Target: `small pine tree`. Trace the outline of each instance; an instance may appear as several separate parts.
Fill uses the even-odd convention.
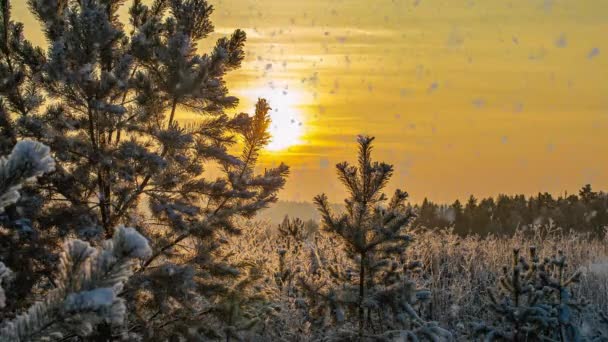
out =
[[[429,297],[429,292],[425,290],[418,290],[413,282],[409,280],[408,272],[417,265],[406,261],[403,256],[406,249],[412,238],[404,230],[411,222],[415,215],[404,205],[409,194],[398,189],[389,201],[382,191],[393,174],[393,167],[385,163],[374,162],[371,157],[373,137],[358,136],[358,163],[355,167],[345,162],[337,164],[337,170],[340,181],[345,185],[350,195],[345,201],[346,212],[338,217],[332,214],[327,196],[323,194],[314,198],[322,217],[325,230],[336,236],[342,243],[354,269],[332,270],[331,274],[342,286],[331,290],[324,296],[330,302],[338,316],[342,315],[342,306],[354,307],[357,319],[358,331],[355,335],[360,339],[368,337],[391,339],[398,338],[408,338],[414,335],[436,338],[449,337],[449,333],[435,325],[426,324],[416,313],[414,306]],[[341,332],[337,338],[352,338],[349,332]]]
[[[275,272],[275,280],[280,290],[286,289],[288,291],[293,290],[293,281],[296,275],[299,266],[294,263],[297,259],[291,257],[297,255],[302,252],[302,246],[306,238],[305,225],[303,221],[298,218],[292,219],[285,215],[284,221],[277,228],[278,232],[276,242],[279,247],[278,253],[279,255],[279,263],[277,272]]]
[[[580,327],[580,318],[587,303],[583,300],[576,301],[573,296],[572,286],[580,282],[581,270],[568,275],[566,257],[561,251],[556,255],[541,261],[534,246],[529,249],[529,260],[522,256],[519,249],[514,249],[511,268],[504,267],[503,274],[498,280],[498,288],[488,292],[490,301],[489,307],[494,314],[496,319],[490,324],[478,324],[474,330],[476,335],[484,335],[486,341],[500,340],[505,341],[579,341],[583,338]]]

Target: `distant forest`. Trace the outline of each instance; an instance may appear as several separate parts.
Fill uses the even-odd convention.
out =
[[[535,196],[527,197],[523,195],[499,195],[495,198],[491,197],[479,200],[472,195],[465,204],[457,200],[450,205],[439,205],[425,199],[422,204],[416,206],[418,216],[414,224],[418,226],[431,227],[453,227],[455,232],[462,235],[470,233],[485,235],[490,233],[510,235],[518,229],[535,225],[548,226],[594,234],[603,234],[604,230],[608,228],[608,193],[593,191],[591,185],[587,184],[581,189],[578,194],[566,195],[555,198],[550,193],[540,193]]]
[[[573,230],[579,232],[602,235],[608,227],[608,193],[601,191],[593,191],[592,186],[588,184],[581,188],[578,194],[567,194],[555,197],[549,193],[540,193],[534,196],[518,195],[500,195],[493,197],[479,199],[471,195],[465,203],[457,200],[451,204],[437,204],[426,198],[419,204],[412,204],[418,217],[413,223],[413,227],[444,228],[453,228],[454,232],[460,235],[474,234],[485,235],[490,234],[511,235],[518,229],[529,228],[533,226],[549,226],[567,231]],[[280,202],[261,213],[261,218],[267,219],[276,224],[280,223],[286,215],[306,220],[319,221],[319,215],[313,204],[306,202]],[[334,204],[335,211],[343,207],[339,204]]]

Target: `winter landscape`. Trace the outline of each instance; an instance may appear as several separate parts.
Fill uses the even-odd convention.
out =
[[[0,0],[0,341],[456,341],[608,341],[608,57],[608,2],[601,0],[334,0]]]

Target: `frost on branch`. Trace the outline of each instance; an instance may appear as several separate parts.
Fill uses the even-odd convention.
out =
[[[50,155],[50,149],[43,144],[29,140],[22,140],[15,145],[10,155],[0,158],[0,212],[3,212],[6,207],[17,202],[20,196],[18,191],[21,187],[23,183],[29,181],[38,177],[45,173],[52,172],[55,167],[55,163],[53,159]]]
[[[11,276],[12,273],[11,270],[6,267],[4,263],[0,262],[0,309],[4,307],[6,304],[6,297],[5,292],[2,286]]]
[[[476,335],[483,335],[488,342],[493,340],[516,341],[529,340],[566,341],[579,341],[583,339],[583,333],[580,328],[580,322],[586,320],[584,313],[590,308],[584,299],[576,299],[573,295],[573,287],[580,282],[582,274],[580,270],[568,273],[569,268],[564,254],[561,250],[555,255],[542,259],[538,255],[536,247],[530,247],[528,259],[520,255],[520,249],[513,250],[511,267],[504,267],[503,274],[499,279],[496,288],[489,291],[489,307],[494,315],[493,321],[475,325],[474,331]]]
[[[113,249],[117,257],[137,258],[138,259],[144,260],[148,258],[152,255],[152,251],[148,244],[148,240],[133,228],[127,227],[121,227],[116,230],[113,241],[114,247]]]
[[[57,279],[56,280],[57,288],[48,293],[42,301],[35,304],[11,321],[4,323],[0,330],[0,341],[27,341],[40,339],[46,336],[86,336],[91,334],[99,324],[103,323],[118,326],[123,324],[126,312],[125,301],[118,296],[126,282],[133,272],[134,258],[144,259],[152,253],[146,239],[133,228],[118,227],[112,240],[106,241],[101,248],[93,248],[86,242],[79,240],[72,240],[67,242],[61,255]]]

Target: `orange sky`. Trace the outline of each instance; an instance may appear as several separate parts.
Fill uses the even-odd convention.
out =
[[[229,34],[235,28],[244,28],[248,34],[247,57],[242,69],[229,76],[229,87],[241,100],[241,110],[250,111],[257,96],[267,97],[273,109],[275,142],[264,155],[262,167],[285,160],[293,169],[281,199],[305,201],[322,192],[327,192],[331,201],[340,201],[345,194],[335,177],[334,165],[343,160],[355,160],[355,135],[361,133],[377,136],[375,158],[394,164],[396,171],[391,186],[406,189],[416,202],[426,196],[440,202],[466,197],[472,193],[479,197],[501,193],[573,192],[589,181],[598,189],[608,190],[608,1],[602,0],[339,0],[335,1],[315,0],[298,1],[276,0],[210,0],[216,8],[213,18],[217,31],[210,39]],[[26,23],[28,38],[39,44],[44,43],[22,1],[13,1],[15,19]]]

